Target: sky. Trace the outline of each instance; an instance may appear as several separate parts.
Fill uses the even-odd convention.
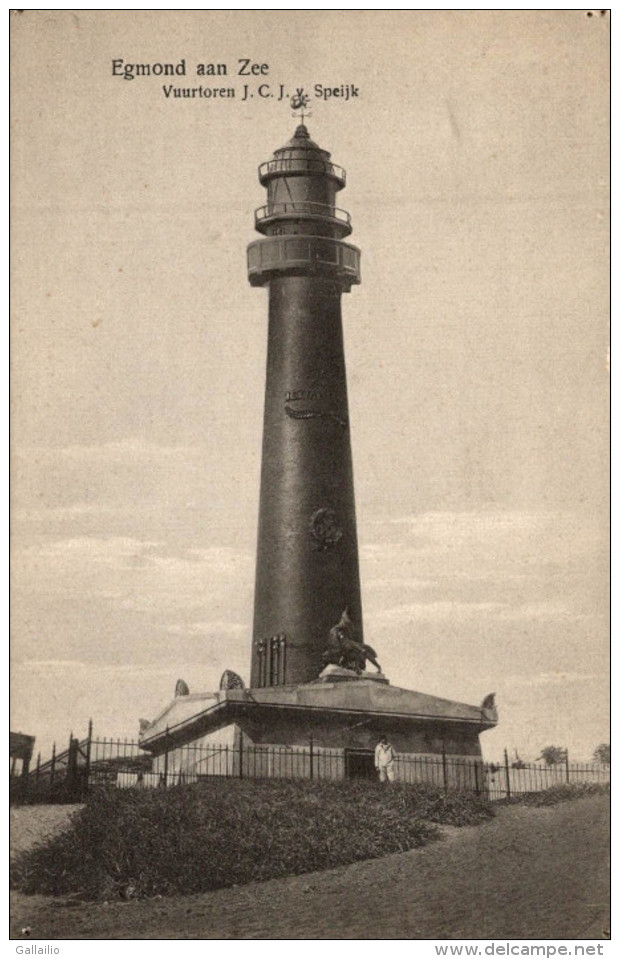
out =
[[[267,292],[248,285],[244,249],[253,238],[253,210],[265,202],[256,168],[292,135],[296,122],[278,89],[350,86],[359,95],[311,99],[310,135],[348,172],[338,203],[352,214],[354,243],[362,249],[362,285],[342,296],[365,632],[392,684],[475,704],[496,691],[500,724],[481,738],[488,759],[508,751],[533,760],[547,744],[565,746],[573,759],[586,760],[608,738],[608,21],[579,11],[274,12],[28,11],[13,18],[12,116],[13,182],[12,728],[35,735],[43,756],[93,719],[96,735],[136,737],[139,718],[152,719],[172,697],[179,676],[196,692],[216,688],[225,667],[249,676],[266,342]],[[186,62],[187,77],[113,76],[112,60],[130,63]],[[166,98],[162,84],[234,88],[235,97]],[[226,63],[227,77],[195,77],[197,63]],[[236,76],[239,60],[268,65],[257,78]],[[259,97],[258,83],[268,83],[274,97]],[[242,100],[245,82],[255,96]]]

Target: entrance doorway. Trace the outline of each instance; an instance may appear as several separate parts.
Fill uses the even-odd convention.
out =
[[[377,776],[374,764],[374,751],[362,749],[345,749],[345,774],[346,778],[358,778],[376,780]]]

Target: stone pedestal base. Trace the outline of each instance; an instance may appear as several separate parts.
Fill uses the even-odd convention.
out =
[[[383,673],[377,672],[363,671],[359,673],[353,670],[347,669],[334,665],[328,665],[320,674],[318,678],[315,682],[353,682],[363,680],[368,680],[389,685],[389,680],[385,677]]]
[[[444,699],[390,685],[382,674],[367,672],[360,674],[335,666],[328,666],[319,678],[310,683],[248,689],[230,689],[175,698],[144,732],[141,738],[141,747],[157,756],[200,741],[206,736],[217,743],[219,733],[233,724],[241,730],[248,744],[306,749],[311,741],[315,748],[373,751],[381,736],[386,735],[397,752],[411,756],[481,756],[479,734],[497,724],[497,711]]]

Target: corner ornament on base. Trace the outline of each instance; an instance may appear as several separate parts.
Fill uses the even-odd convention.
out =
[[[245,684],[241,676],[232,670],[226,669],[223,673],[220,680],[219,687],[219,691],[238,689],[245,689]]]
[[[494,722],[498,722],[498,713],[495,699],[496,693],[489,693],[483,700],[480,708],[482,713],[485,718]]]

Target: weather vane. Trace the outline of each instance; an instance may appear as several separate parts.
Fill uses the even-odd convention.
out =
[[[300,117],[303,126],[306,117],[310,117],[312,114],[305,109],[308,105],[310,98],[304,91],[303,88],[297,88],[296,92],[291,102],[292,111],[301,111],[298,113],[293,112],[293,117]]]

